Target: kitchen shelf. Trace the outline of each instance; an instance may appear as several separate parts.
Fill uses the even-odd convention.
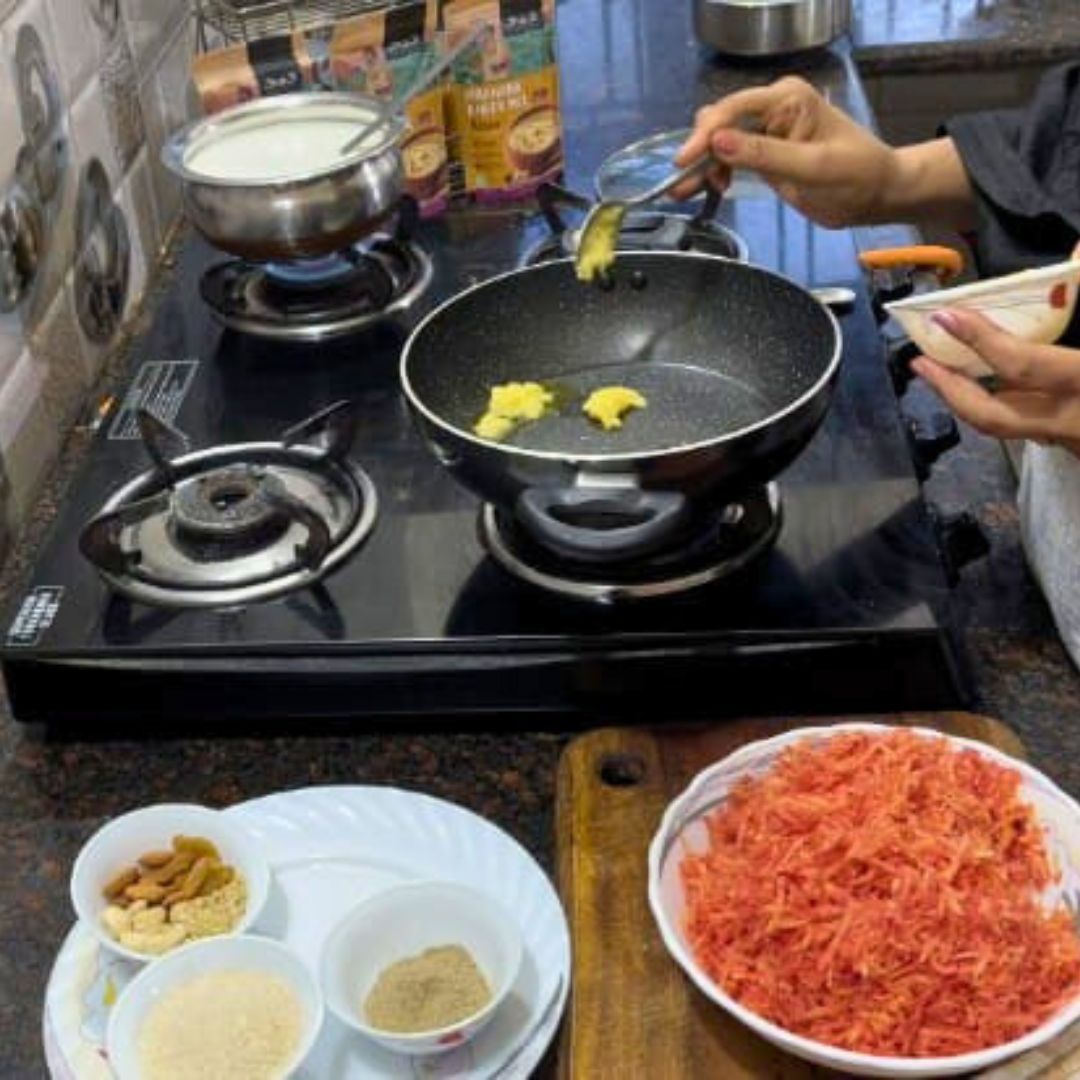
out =
[[[206,30],[213,30],[228,44],[287,34],[296,30],[311,30],[372,10],[397,6],[393,1],[381,0],[193,0],[195,15],[199,25],[199,41],[204,47],[208,39]]]

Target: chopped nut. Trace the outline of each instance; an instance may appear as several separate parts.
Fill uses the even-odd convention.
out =
[[[162,902],[168,907],[178,902],[192,899],[198,895],[212,867],[212,861],[208,856],[199,859],[183,881],[172,891],[165,896]]]
[[[128,886],[139,880],[138,868],[132,867],[122,871],[109,881],[103,888],[104,896],[108,899],[114,899],[122,894]]]
[[[153,906],[133,914],[130,920],[131,929],[139,931],[149,931],[154,928],[165,924],[167,920],[167,914],[165,908],[158,906]]]
[[[164,849],[149,852],[139,857],[138,862],[144,867],[148,869],[158,869],[164,867],[174,857],[175,851]]]
[[[202,837],[178,835],[173,837],[173,847],[178,852],[189,853],[197,857],[210,857],[220,860],[220,853],[212,842]]]
[[[152,850],[138,857],[136,864],[117,874],[106,887],[105,894],[109,904],[101,916],[103,928],[119,942],[134,951],[155,955],[192,939],[230,931],[237,925],[246,907],[246,885],[232,867],[222,863],[217,848],[208,840],[195,836],[175,836],[172,850]]]
[[[231,882],[211,894],[176,903],[170,910],[170,920],[173,924],[183,926],[190,940],[228,932],[234,929],[242,917],[247,905],[247,892],[245,883],[241,875],[236,875]]]
[[[121,937],[121,943],[132,950],[150,954],[158,954],[163,953],[179,945],[185,940],[186,934],[183,927],[164,922],[160,927],[146,931],[140,931],[132,930]]]
[[[128,911],[115,905],[111,905],[102,912],[102,923],[111,936],[120,941],[122,936],[131,929],[131,917]]]
[[[200,895],[206,895],[216,892],[233,880],[235,872],[232,867],[218,864],[210,869]]]
[[[167,891],[165,887],[148,881],[143,881],[130,885],[124,890],[124,896],[130,900],[144,900],[150,903],[158,903],[163,899]]]
[[[156,884],[167,885],[172,883],[182,874],[186,873],[192,866],[197,858],[192,852],[178,852],[168,863],[157,869],[146,872],[143,876],[143,880],[152,882]]]

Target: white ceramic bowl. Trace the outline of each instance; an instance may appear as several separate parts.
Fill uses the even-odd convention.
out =
[[[102,890],[108,881],[145,852],[170,847],[173,836],[179,834],[200,836],[212,841],[220,852],[224,862],[234,867],[244,878],[247,891],[247,907],[233,934],[243,933],[256,922],[266,903],[270,886],[270,869],[257,848],[241,827],[219,811],[197,805],[179,804],[160,804],[139,809],[113,819],[96,832],[85,844],[75,861],[70,882],[71,899],[76,913],[103,946],[118,955],[141,962],[157,959],[157,955],[138,952],[124,946],[112,937],[101,922],[101,916],[108,904]]]
[[[925,354],[944,365],[974,377],[992,374],[991,370],[979,356],[932,321],[931,316],[947,308],[977,311],[1023,341],[1046,344],[1057,341],[1067,328],[1075,307],[1080,279],[1080,261],[1070,261],[971,284],[925,293],[883,305]]]
[[[265,971],[282,979],[294,990],[304,1010],[300,1041],[284,1075],[290,1075],[300,1066],[318,1036],[324,1018],[324,1007],[317,983],[305,963],[284,945],[271,939],[253,936],[235,936],[203,939],[181,947],[143,969],[124,990],[109,1016],[106,1044],[110,1064],[118,1080],[141,1080],[138,1056],[138,1036],[149,1010],[166,993],[194,977],[221,970]]]
[[[431,1054],[449,1050],[472,1038],[491,1020],[517,978],[523,955],[521,930],[509,912],[486,894],[465,886],[439,882],[418,882],[395,886],[357,905],[336,927],[325,944],[320,963],[320,982],[327,1006],[342,1022],[391,1051],[410,1055]],[[492,989],[492,999],[482,1010],[459,1022],[437,1030],[411,1034],[390,1033],[370,1026],[362,1019],[362,1005],[380,974],[388,965],[441,945],[461,945],[471,954]]]
[[[804,741],[818,742],[846,732],[884,733],[892,729],[882,725],[851,723],[825,727],[800,729],[743,747],[700,773],[666,811],[649,850],[649,903],[666,948],[702,993],[761,1036],[791,1054],[842,1072],[863,1076],[901,1078],[938,1077],[977,1072],[1049,1041],[1080,1017],[1080,997],[1070,1003],[1038,1028],[1017,1040],[985,1050],[948,1057],[899,1058],[851,1052],[791,1033],[742,1006],[717,986],[696,962],[684,934],[685,900],[678,867],[686,851],[706,851],[708,840],[704,819],[723,802],[737,780],[765,772],[785,748]],[[993,762],[1018,770],[1022,777],[1021,796],[1032,805],[1045,828],[1048,847],[1062,874],[1061,881],[1046,892],[1048,902],[1065,902],[1074,913],[1080,911],[1080,806],[1038,771],[980,742],[946,736],[932,730],[913,728],[916,733],[925,738],[945,738],[952,747],[971,749]]]

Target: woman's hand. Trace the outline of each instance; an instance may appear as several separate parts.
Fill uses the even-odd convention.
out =
[[[708,182],[722,191],[729,186],[733,168],[744,168],[759,174],[784,200],[817,223],[831,228],[893,221],[942,219],[963,226],[970,224],[972,197],[967,175],[950,138],[899,149],[892,148],[824,99],[807,81],[789,76],[772,84],[736,92],[697,112],[693,132],[676,157],[676,166],[688,165],[709,150],[718,162],[707,175]],[[702,186],[701,179],[683,184],[672,193],[686,199]]]
[[[1003,439],[1029,439],[1046,444],[1058,444],[1080,457],[1080,350],[1051,345],[1032,345],[1022,341],[975,312],[955,310],[940,313],[934,319],[947,332],[974,350],[998,376],[1001,388],[993,393],[973,380],[922,356],[913,362],[912,369],[930,384],[957,415],[983,433]]]

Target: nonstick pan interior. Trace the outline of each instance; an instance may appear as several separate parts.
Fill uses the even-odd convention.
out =
[[[414,335],[404,357],[404,376],[418,404],[440,421],[468,433],[486,406],[492,385],[537,380],[555,392],[557,411],[539,421],[520,426],[505,445],[566,455],[638,455],[711,441],[768,420],[791,407],[821,382],[834,360],[838,339],[832,317],[808,293],[783,279],[745,265],[694,255],[635,253],[618,257],[614,288],[606,292],[576,281],[569,263],[551,263],[488,282],[442,306]],[[627,385],[646,396],[648,407],[627,414],[622,430],[607,432],[590,422],[580,410],[585,398],[594,388]]]

